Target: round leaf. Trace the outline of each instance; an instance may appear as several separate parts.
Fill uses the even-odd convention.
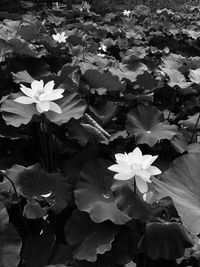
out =
[[[131,135],[135,135],[136,139],[136,144],[140,144],[145,143],[152,147],[159,141],[163,139],[167,139],[170,140],[178,133],[177,128],[175,125],[170,125],[168,122],[164,121],[164,117],[161,111],[159,111],[156,107],[152,106],[145,106],[139,105],[139,106],[131,110],[128,114],[126,124],[126,128]]]
[[[75,191],[74,190],[76,204],[81,211],[85,211],[89,213],[92,220],[98,223],[108,220],[112,221],[116,224],[124,224],[131,219],[127,215],[119,210],[116,204],[111,190],[111,186],[113,182],[113,176],[111,172],[107,169],[111,164],[111,163],[102,159],[98,159],[90,161],[86,164],[81,173],[82,179],[77,184]]]
[[[110,73],[102,73],[97,70],[91,69],[88,70],[87,69],[83,76],[84,78],[91,88],[105,88],[109,91],[122,91],[125,89],[125,85],[120,82],[118,77],[116,76],[114,76]]]
[[[199,165],[200,159],[200,153],[190,154],[184,155],[174,160],[171,166],[163,175],[162,181],[154,178],[153,179],[156,189],[160,194],[161,197],[170,196],[172,199],[177,210],[179,215],[188,231],[194,234],[200,233],[200,194],[199,196],[200,188],[199,175],[200,169]]]
[[[93,222],[87,214],[88,213],[83,213],[77,210],[75,210],[72,216],[65,226],[66,241],[71,245],[76,245],[73,252],[74,258],[80,260],[86,260],[94,263],[97,259],[97,254],[103,254],[111,249],[113,240],[115,236],[119,231],[120,228],[110,222],[106,222],[99,224]]]

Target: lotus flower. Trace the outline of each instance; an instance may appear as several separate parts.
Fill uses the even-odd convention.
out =
[[[161,170],[154,166],[150,165],[156,160],[158,156],[144,155],[143,156],[141,150],[137,147],[130,153],[121,154],[119,153],[115,155],[115,156],[117,163],[107,168],[112,171],[116,172],[118,173],[114,175],[114,179],[121,180],[127,180],[133,178],[135,178],[136,184],[138,188],[139,191],[144,194],[148,191],[148,189],[147,182],[151,184],[150,176],[155,175],[161,174]]]
[[[131,13],[131,11],[129,10],[124,10],[123,12],[124,16],[125,16],[129,17]]]
[[[91,5],[86,1],[83,1],[81,5],[80,11],[85,11],[90,12]]]
[[[57,104],[52,101],[54,101],[63,97],[62,93],[65,91],[62,89],[53,89],[55,84],[54,85],[54,80],[49,82],[44,85],[43,79],[39,81],[35,80],[31,83],[31,88],[28,88],[22,84],[20,90],[27,96],[21,96],[13,100],[21,104],[31,104],[36,103],[36,107],[38,112],[41,113],[46,112],[50,110],[55,112],[58,113],[62,113],[61,109]]]
[[[54,40],[58,42],[59,43],[65,43],[67,38],[67,35],[66,37],[65,32],[63,32],[61,33],[53,34],[52,36]]]

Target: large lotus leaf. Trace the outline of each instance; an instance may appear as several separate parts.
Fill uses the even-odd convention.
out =
[[[19,83],[29,83],[29,84],[33,82],[34,80],[33,76],[32,78],[31,75],[25,70],[21,71],[20,71],[16,73],[12,73],[13,78],[14,82]]]
[[[6,57],[7,56],[8,56],[13,53],[13,47],[8,43],[2,39],[0,39],[0,62],[1,62],[5,61]]]
[[[148,71],[148,69],[146,65],[142,63],[138,63],[133,67],[129,68],[128,66],[124,64],[120,64],[119,67],[120,68],[112,68],[114,67],[109,68],[109,70],[113,75],[117,75],[120,79],[127,79],[131,81],[131,82],[135,82],[137,80],[137,76],[140,75],[141,75],[145,72],[143,71]]]
[[[23,124],[28,124],[31,120],[34,114],[36,115],[40,115],[37,111],[35,105],[31,104],[32,105],[25,105],[18,103],[13,100],[17,98],[18,97],[23,95],[20,93],[15,93],[17,94],[12,94],[2,102],[1,109],[3,118],[5,121],[7,125],[11,125],[15,127],[18,127]]]
[[[18,55],[24,55],[32,57],[37,57],[37,55],[35,51],[33,50],[33,46],[27,42],[23,40],[15,38],[11,39],[10,38],[9,42],[13,47],[14,53]]]
[[[111,250],[112,246],[112,242],[114,241],[115,236],[119,231],[119,227],[111,223],[112,222],[95,223],[91,220],[88,214],[84,212],[85,213],[75,210],[65,226],[65,231],[66,241],[71,245],[75,245],[73,252],[74,258],[80,260],[86,260],[94,263],[97,259],[97,254],[103,254],[107,251]]]
[[[85,211],[89,213],[92,220],[98,223],[108,220],[112,221],[116,224],[124,224],[131,219],[127,215],[119,210],[116,204],[111,190],[111,186],[113,182],[113,176],[111,172],[107,168],[113,163],[102,159],[96,159],[87,163],[84,167],[81,173],[82,178],[77,184],[76,188],[74,192],[75,196],[75,201],[78,207],[81,211]]]
[[[28,124],[31,120],[34,115],[39,116],[42,114],[38,112],[34,103],[27,105],[22,104],[12,101],[23,94],[19,93],[16,94],[12,94],[7,98],[3,102],[1,108],[3,119],[5,120],[7,125],[11,125],[15,127],[18,127],[23,124]],[[78,118],[82,117],[84,112],[86,108],[85,101],[81,99],[77,93],[72,93],[66,92],[64,97],[56,102],[62,109],[62,113],[60,114],[50,111],[45,113],[46,117],[52,122],[58,125],[63,125],[61,124],[68,122],[72,118],[78,119]]]
[[[125,89],[125,85],[120,82],[118,77],[116,76],[114,76],[110,73],[102,73],[97,70],[91,69],[87,70],[86,70],[83,76],[84,78],[91,88],[105,88],[109,91],[122,91]]]
[[[27,198],[34,198],[36,197],[41,198],[41,196],[51,193],[47,200],[53,210],[59,212],[66,207],[71,198],[71,188],[64,178],[58,173],[48,173],[44,171],[37,164],[27,168],[23,171],[19,173],[18,180],[16,185],[20,194]]]
[[[163,179],[161,180],[154,178],[153,179],[156,189],[160,194],[160,197],[170,196],[172,199],[177,210],[179,215],[188,231],[194,234],[200,233],[200,194],[199,196],[200,188],[200,182],[199,178],[200,168],[199,161],[200,163],[200,153],[190,154],[184,155],[174,160],[171,166],[163,175]]]
[[[8,223],[1,229],[0,230],[0,266],[3,267],[17,267],[19,263],[20,259],[21,241],[19,236],[17,232],[12,224]]]
[[[175,125],[170,125],[168,122],[164,121],[164,117],[161,111],[159,111],[156,107],[152,106],[145,106],[139,105],[139,106],[131,110],[128,114],[126,122],[126,128],[131,135],[135,135],[136,139],[136,144],[146,143],[147,144],[152,147],[159,141],[163,139],[167,139],[170,140],[178,133],[177,128]]]
[[[84,113],[86,108],[86,104],[84,100],[76,93],[72,93],[66,92],[64,98],[61,99],[55,102],[61,107],[62,111],[62,113],[60,114],[50,111],[46,113],[46,117],[51,121],[59,126],[65,123],[66,123],[72,118],[78,119],[82,117]]]
[[[191,86],[192,82],[186,82],[186,78],[184,76],[180,71],[176,69],[166,68],[162,68],[163,71],[167,74],[169,78],[169,83],[168,81],[169,86],[174,87],[176,85],[183,89],[187,88],[187,87]]]
[[[196,129],[197,131],[200,127],[200,123],[199,119],[200,113],[197,113],[191,116],[188,116],[188,119],[186,120],[181,120],[180,123],[182,126],[187,127],[187,129],[191,130]]]
[[[42,22],[41,22],[37,19],[34,20],[30,22],[24,22],[20,24],[20,26],[17,31],[19,35],[21,35],[22,38],[27,41],[30,41],[37,37],[38,37],[39,34],[46,33],[46,31]]]
[[[133,185],[132,187],[130,183],[118,181],[112,185],[112,190],[115,196],[115,201],[118,207],[125,213],[130,217],[134,219],[138,219],[144,221],[154,217],[156,215],[157,211],[157,210],[153,208],[150,204],[146,203],[140,196],[135,193],[134,194]]]
[[[71,198],[71,187],[62,176],[58,173],[48,173],[41,169],[39,165],[37,164],[26,168],[23,166],[18,165],[14,165],[13,167],[6,171],[6,174],[14,183],[18,193],[22,195],[28,199],[36,199],[41,200],[44,198],[41,196],[51,194],[46,200],[50,207],[52,209],[56,212],[60,212],[64,208],[66,207]],[[10,183],[6,178],[1,187],[1,191],[6,192],[13,191],[12,185]]]

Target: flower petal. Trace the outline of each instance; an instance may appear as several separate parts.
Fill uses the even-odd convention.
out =
[[[121,180],[127,180],[133,178],[134,174],[133,176],[131,173],[119,173],[114,175],[114,179]]]
[[[151,166],[152,163],[156,160],[158,156],[144,155],[142,159],[142,168],[145,169],[146,169]]]
[[[134,152],[128,153],[128,160],[130,164],[134,163],[141,164],[142,162],[142,154],[141,150],[137,147],[132,151]]]
[[[63,94],[64,90],[62,89],[55,89],[57,90],[53,90],[52,93],[44,93],[39,96],[39,99],[42,101],[52,101],[63,98],[62,92]]]
[[[162,171],[158,168],[155,166],[150,166],[147,170],[148,173],[151,173],[151,175],[157,175],[162,173]]]
[[[152,174],[146,170],[139,169],[137,170],[138,169],[134,170],[135,175],[139,176],[144,180],[147,182],[151,182],[150,179],[150,178]]]
[[[45,111],[43,110],[39,107],[38,103],[37,102],[36,106],[37,110],[39,113],[43,113]]]
[[[62,108],[61,110],[60,106],[53,102],[49,102],[50,106],[49,110],[53,111],[60,114],[62,113]]]
[[[38,105],[37,106],[42,110],[45,112],[47,112],[48,111],[50,107],[50,103],[48,102],[41,102],[36,104]]]
[[[124,162],[120,161],[117,163],[119,164],[115,164],[107,168],[110,170],[116,172],[130,172],[131,170],[128,164]]]
[[[32,98],[33,94],[32,89],[31,88],[27,88],[27,87],[21,84],[20,87],[21,85],[20,89],[24,94],[31,98]]]
[[[30,98],[25,96],[22,96],[17,98],[13,101],[20,103],[21,104],[31,104],[35,102]]]
[[[49,82],[45,84],[44,89],[44,93],[50,94],[50,92],[51,94],[55,85],[55,82],[53,81],[49,81]]]
[[[136,184],[138,188],[139,191],[143,194],[147,192],[148,190],[148,186],[146,181],[145,181],[140,177],[136,175],[135,178]]]
[[[33,95],[36,95],[43,92],[44,82],[43,80],[37,81],[39,80],[36,80],[31,83],[31,87],[33,91]]]
[[[127,160],[127,156],[126,155],[121,153],[116,153],[118,154],[115,154],[116,161],[119,162],[117,161],[122,161],[126,162]]]

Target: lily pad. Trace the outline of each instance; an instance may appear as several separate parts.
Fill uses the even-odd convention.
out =
[[[160,197],[164,197],[167,196],[171,197],[173,201],[178,213],[181,218],[183,223],[187,230],[193,234],[200,234],[200,198],[199,193],[200,189],[199,174],[200,170],[199,166],[200,158],[200,153],[190,154],[184,155],[174,160],[171,166],[162,176],[162,180],[160,180],[153,178],[154,183],[157,191],[160,193]]]
[[[107,251],[111,250],[112,246],[112,243],[120,228],[110,222],[98,223],[94,223],[90,218],[88,214],[84,212],[85,213],[75,210],[72,215],[72,216],[69,220],[65,226],[65,231],[66,241],[71,245],[75,245],[73,252],[74,258],[78,260],[86,260],[92,262],[96,262],[98,254],[103,254]]]
[[[127,215],[118,209],[116,204],[111,190],[111,186],[113,182],[113,176],[111,172],[107,169],[112,163],[103,159],[97,159],[89,162],[85,165],[81,173],[81,180],[77,184],[76,188],[74,192],[75,196],[75,201],[78,207],[81,211],[85,211],[89,213],[92,220],[98,223],[108,220],[112,221],[116,224],[124,224],[131,219]]]
[[[128,114],[126,122],[126,128],[130,135],[135,135],[136,139],[136,144],[141,144],[145,143],[152,147],[159,141],[165,139],[171,140],[178,132],[177,128],[175,125],[171,125],[166,121],[164,121],[164,117],[161,111],[159,111],[156,107],[152,106],[145,106],[139,105],[139,106],[131,110]]]

